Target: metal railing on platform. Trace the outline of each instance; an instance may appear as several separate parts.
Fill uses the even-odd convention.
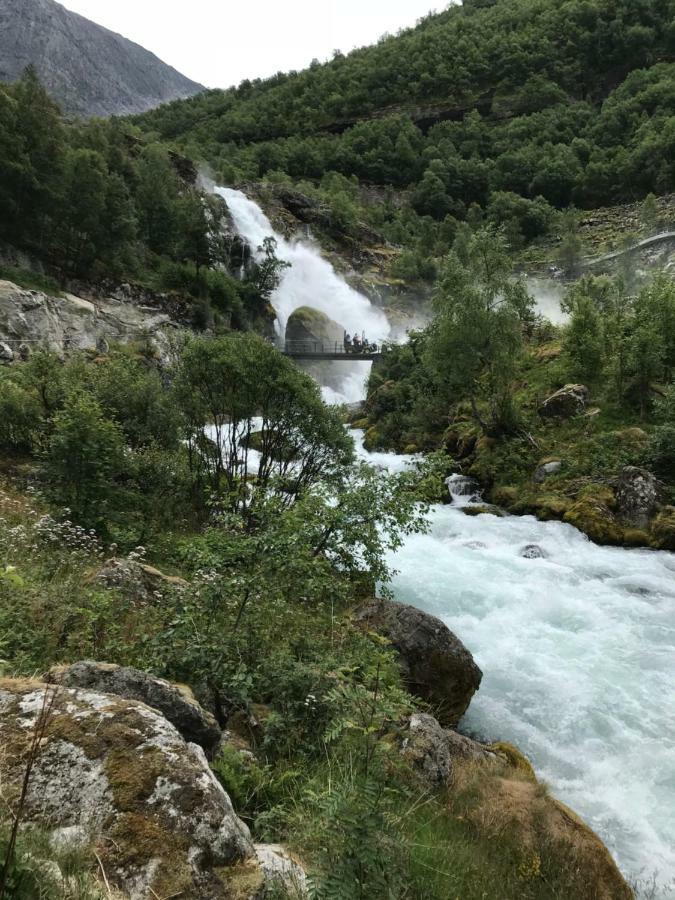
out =
[[[347,345],[342,341],[328,342],[310,340],[286,341],[284,352],[291,356],[304,354],[332,356],[339,355],[358,357],[358,356],[378,354],[382,351],[377,344],[364,343],[360,345],[351,344]]]

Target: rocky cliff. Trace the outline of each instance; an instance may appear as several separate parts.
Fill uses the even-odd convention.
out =
[[[68,113],[103,116],[132,114],[142,112],[172,100],[190,97],[203,90],[202,86],[190,80],[140,46],[66,9],[52,0],[0,0],[0,81],[15,81],[29,64],[34,65],[42,81],[53,96]]]

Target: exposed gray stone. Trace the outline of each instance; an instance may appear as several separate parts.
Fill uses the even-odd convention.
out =
[[[286,848],[278,844],[255,844],[255,850],[258,861],[265,877],[266,887],[265,893],[277,891],[281,888],[289,899],[299,900],[308,896],[307,876],[301,865],[293,859]]]
[[[555,460],[542,464],[537,467],[534,474],[533,479],[536,483],[542,483],[550,476],[558,473],[561,471],[563,464],[561,460]]]
[[[541,559],[546,558],[546,554],[542,548],[535,544],[531,544],[524,547],[520,554],[523,557],[527,559]]]
[[[33,766],[24,820],[52,832],[56,843],[67,841],[70,833],[75,845],[83,844],[82,828],[96,844],[110,884],[132,900],[145,900],[154,894],[228,900],[232,897],[231,866],[245,866],[255,883],[259,869],[247,827],[235,814],[228,796],[209,768],[203,749],[185,741],[175,728],[158,712],[137,701],[96,692],[7,679],[0,681],[0,690],[13,699],[0,712],[0,744],[9,751],[0,755],[0,773],[5,801],[13,804],[21,789],[28,745],[25,735],[33,732],[47,691],[55,692],[55,700]],[[263,874],[243,897],[255,894]]]
[[[221,742],[221,731],[214,717],[197,703],[187,688],[180,688],[169,682],[137,669],[92,661],[82,661],[69,666],[55,667],[48,674],[48,681],[70,688],[83,688],[128,699],[141,701],[164,715],[169,722],[178,730],[185,740],[200,745],[210,756],[214,755]]]
[[[452,730],[444,729],[434,717],[428,714],[414,713],[405,724],[402,733],[401,750],[405,758],[430,786],[438,786],[450,782],[452,777],[453,760],[459,758],[484,763],[493,763],[497,761],[497,756],[479,743]]]
[[[622,469],[617,482],[615,493],[618,510],[622,518],[635,528],[646,528],[656,509],[659,493],[657,480],[653,474],[645,469],[632,466],[627,466]]]
[[[63,356],[69,352],[80,350],[97,350],[101,346],[111,343],[127,344],[134,341],[147,340],[160,358],[167,358],[170,348],[168,335],[178,328],[168,315],[157,309],[141,308],[136,304],[111,297],[90,301],[69,293],[56,297],[37,291],[24,290],[11,282],[0,280],[0,343],[10,352],[9,359],[13,357],[12,347],[18,348],[22,344],[33,349],[45,348]]]
[[[121,591],[130,600],[136,603],[151,603],[161,598],[163,591],[174,588],[182,589],[188,585],[185,580],[175,576],[167,576],[155,568],[129,558],[112,558],[107,560],[93,577],[93,581],[107,588]]]
[[[589,390],[585,385],[577,384],[568,384],[546,399],[539,408],[539,415],[544,418],[553,418],[566,419],[579,415],[585,411],[589,395]]]
[[[467,709],[474,693],[480,686],[482,673],[470,653],[457,637],[437,618],[414,607],[386,600],[372,600],[362,606],[356,613],[356,619],[374,629],[388,639],[397,653],[403,676],[410,690],[431,704],[440,721],[447,725],[455,725]]]

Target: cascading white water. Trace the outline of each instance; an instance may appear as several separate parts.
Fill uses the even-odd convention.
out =
[[[321,311],[342,325],[350,334],[365,332],[369,340],[379,343],[390,335],[390,326],[384,313],[373,306],[367,298],[350,287],[308,239],[288,241],[276,232],[260,207],[240,191],[218,186],[215,190],[226,202],[237,230],[250,246],[255,258],[261,257],[258,249],[266,237],[274,236],[277,242],[277,255],[292,265],[284,272],[280,285],[271,299],[276,312],[282,337],[290,314],[300,306],[309,306]],[[365,385],[370,367],[369,363],[340,363],[345,372],[338,391],[325,387],[324,393],[328,402],[355,402],[363,397]]]
[[[456,479],[450,485],[454,504],[432,508],[430,533],[411,537],[389,561],[396,573],[392,586],[395,596],[441,618],[468,645],[485,675],[460,728],[486,740],[510,740],[531,758],[540,778],[550,783],[553,793],[577,811],[603,839],[627,875],[640,881],[656,877],[658,898],[675,898],[675,553],[596,546],[570,524],[537,521],[534,517],[466,516],[462,511],[469,485]],[[379,453],[374,461],[393,472],[402,470],[412,459]],[[371,458],[360,446],[360,456]]]

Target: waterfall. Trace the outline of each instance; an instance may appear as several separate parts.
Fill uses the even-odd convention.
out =
[[[319,249],[308,239],[287,240],[276,232],[260,207],[240,191],[218,186],[214,191],[226,201],[237,231],[250,247],[254,258],[260,259],[259,248],[266,237],[273,236],[277,242],[277,256],[292,265],[283,274],[280,284],[271,299],[278,318],[280,337],[284,336],[287,321],[293,311],[302,306],[309,306],[319,310],[338,322],[350,333],[365,333],[369,339],[378,343],[390,336],[390,325],[384,313],[371,304],[367,298],[349,286],[328,261],[322,257]],[[366,382],[371,364],[362,362],[346,363],[339,362],[339,383],[337,388],[324,388],[324,394],[328,402],[354,402],[363,398]]]
[[[480,491],[480,485],[476,479],[459,474],[455,474],[446,479],[446,485],[455,506],[467,506],[473,504],[482,502],[482,497]]]

